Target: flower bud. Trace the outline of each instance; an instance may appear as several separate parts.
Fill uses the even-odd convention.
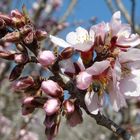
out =
[[[47,67],[53,64],[55,60],[55,58],[54,54],[50,51],[46,51],[48,50],[44,51],[43,51],[39,53],[38,58],[39,63],[45,67]]]
[[[60,56],[61,59],[67,59],[71,57],[74,51],[74,48],[70,47],[65,48],[61,53]]]
[[[28,56],[24,54],[22,54],[18,53],[20,54],[15,54],[14,57],[15,62],[19,64],[23,63],[23,64],[27,62],[28,60]]]
[[[70,101],[71,100],[66,100],[66,102],[65,100],[63,104],[65,111],[66,114],[70,114],[74,112],[75,109],[74,102]]]
[[[32,106],[32,102],[34,99],[34,97],[30,96],[32,97],[26,97],[23,101],[24,106],[25,105]]]
[[[14,60],[14,54],[11,53],[7,51],[8,52],[4,51],[0,51],[0,58],[2,58],[8,60]]]
[[[21,74],[24,67],[24,65],[19,64],[15,66],[12,70],[9,77],[9,80],[12,81],[16,80]]]
[[[55,82],[51,80],[46,80],[48,81],[43,81],[41,85],[41,89],[48,95],[54,97],[58,97],[62,96],[63,91],[61,87]]]
[[[11,17],[5,14],[0,13],[0,18],[4,20],[7,25],[11,25],[12,21]]]
[[[58,99],[52,98],[50,99],[48,99],[44,105],[44,107],[43,107],[47,115],[50,116],[56,113],[60,108],[60,101]]]
[[[11,32],[13,33],[9,33],[2,38],[1,37],[1,41],[6,42],[18,42],[19,41],[21,37],[20,32]]]
[[[17,10],[13,10],[11,11],[12,23],[14,27],[18,27],[19,28],[24,26],[26,21],[24,16],[21,12],[16,9]]]
[[[4,20],[2,19],[0,19],[0,29],[2,29],[6,27],[6,24]]]
[[[30,32],[25,36],[24,40],[25,44],[31,44],[32,43],[34,39],[34,35],[32,31]]]
[[[36,37],[38,41],[42,41],[42,40],[46,39],[47,35],[47,32],[46,31],[38,30],[35,32]]]
[[[32,27],[31,27],[27,25],[28,26],[24,26],[21,28],[19,30],[21,34],[21,35],[25,35],[32,31]]]
[[[23,14],[19,11],[16,9],[11,11],[11,16],[14,17],[19,18],[23,17]]]
[[[27,77],[23,77],[18,80],[13,82],[12,85],[12,87],[16,90],[24,90],[34,84],[33,78],[29,76]]]

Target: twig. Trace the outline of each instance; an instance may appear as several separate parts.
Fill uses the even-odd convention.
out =
[[[112,13],[114,13],[116,11],[114,7],[113,8],[112,0],[104,0]]]
[[[41,13],[45,7],[45,6],[47,2],[47,0],[42,0],[39,5],[40,5],[38,9],[34,15],[33,20],[35,23],[36,21],[39,17]]]
[[[77,2],[77,0],[72,0],[64,14],[60,19],[58,22],[60,24],[62,24],[64,21],[65,23],[65,21],[72,11],[75,6]],[[50,33],[52,35],[53,35],[57,34],[58,30],[57,27],[54,27]]]
[[[135,0],[131,0],[132,5],[131,10],[131,15],[132,27],[132,28],[135,33],[135,4],[136,6]]]

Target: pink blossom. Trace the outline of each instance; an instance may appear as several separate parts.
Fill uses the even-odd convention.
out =
[[[117,37],[116,44],[122,46],[127,46],[134,47],[140,44],[140,38],[138,34],[133,34],[131,33],[131,29],[130,25],[126,24],[122,24],[121,21],[121,15],[120,11],[116,12],[115,12],[112,17],[111,22],[109,23],[112,35],[112,37],[115,36]]]
[[[96,76],[102,74],[102,72],[103,72],[110,66],[110,62],[107,60],[106,60],[99,62],[95,62],[92,66],[86,69],[84,70],[86,71],[81,72],[78,74],[76,80],[77,78],[77,86],[78,88],[83,90],[88,88],[94,79],[93,80],[92,76]]]
[[[53,43],[59,46],[64,48],[68,47],[72,47],[76,50],[82,51],[85,52],[89,50],[93,47],[94,39],[95,34],[93,30],[90,30],[88,34],[88,31],[81,27],[77,27],[79,28],[76,28],[76,32],[72,32],[68,33],[66,37],[66,41],[64,41],[64,40],[54,36],[50,35],[50,38]]]
[[[99,112],[104,103],[104,93],[103,95],[104,89],[104,84],[102,76],[103,72],[109,68],[110,64],[111,63],[107,60],[105,60],[100,62],[95,62],[92,66],[86,69],[85,70],[85,71],[79,73],[76,78],[77,82],[77,87],[82,90],[84,90],[90,87],[91,84],[93,86],[91,91],[86,93],[85,98],[85,103],[89,112],[93,114],[98,114],[98,110]],[[103,76],[104,78],[104,75]]]
[[[66,100],[66,102],[65,100],[63,104],[66,114],[70,114],[74,112],[75,109],[74,102],[70,101],[71,100]]]
[[[50,99],[48,99],[44,105],[44,107],[43,107],[47,115],[50,116],[56,113],[60,108],[60,101],[58,99],[52,98]]]
[[[53,64],[55,60],[55,58],[54,54],[50,51],[47,50],[45,51],[40,52],[38,56],[38,60],[39,62],[42,66],[47,67]]]
[[[139,76],[140,70],[140,63],[139,65],[140,59],[140,50],[135,48],[131,48],[126,52],[120,52],[115,62],[113,69],[111,69],[112,81],[109,82],[108,90],[110,98],[111,103],[114,109],[114,110],[118,111],[121,107],[126,107],[127,105],[125,99],[125,98],[136,97],[140,96],[140,85],[139,87],[140,79],[140,74]]]
[[[48,81],[43,81],[41,85],[41,89],[48,95],[54,97],[58,97],[62,96],[63,92],[62,88],[55,82],[51,80],[46,80]]]

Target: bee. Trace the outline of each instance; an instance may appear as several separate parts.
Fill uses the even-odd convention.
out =
[[[99,81],[94,81],[92,84],[92,90],[97,94],[99,95],[97,96],[101,96],[103,93],[104,89],[102,83]]]

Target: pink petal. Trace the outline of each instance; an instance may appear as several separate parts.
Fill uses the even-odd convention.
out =
[[[100,101],[99,100],[98,94],[97,94],[93,92],[89,93],[88,91],[85,96],[85,103],[87,108],[90,113],[95,115],[99,113],[97,112],[99,112],[102,105]]]
[[[90,67],[86,69],[86,72],[91,75],[98,75],[105,71],[110,65],[110,62],[107,60],[103,60],[105,61],[96,62]]]
[[[121,66],[118,60],[119,59],[116,59],[114,67],[112,70],[113,86],[115,87],[117,83],[117,81],[120,81],[122,72],[121,70]]]
[[[111,20],[109,24],[111,28],[112,34],[112,36],[116,35],[118,32],[120,28],[121,24],[121,18],[120,20],[121,16],[121,15],[120,11],[118,11],[114,13]]]
[[[74,45],[78,43],[77,35],[76,32],[71,32],[69,33],[68,33],[66,37],[66,41],[71,44]]]
[[[127,62],[140,60],[140,49],[135,48],[131,48],[126,52],[120,52],[119,57],[120,64],[121,63]]]
[[[85,29],[81,27],[77,27],[79,28],[76,28],[77,40],[78,38],[79,43],[84,43],[84,41],[88,40],[89,34],[88,36],[88,31]]]
[[[85,41],[85,42],[74,45],[72,47],[79,51],[86,52],[92,48],[93,46],[93,42],[91,41]]]
[[[114,87],[112,82],[110,82],[109,85],[108,89],[109,91],[110,101],[112,106],[114,110],[118,112],[120,108],[125,107],[127,106],[123,93],[122,95],[118,89],[118,84],[117,82],[116,87]]]
[[[126,46],[134,47],[140,44],[140,36],[137,34],[133,34],[127,38],[124,36],[119,36],[116,43],[117,45]]]
[[[103,42],[105,37],[105,36],[108,31],[109,31],[109,27],[108,24],[104,23],[106,22],[102,22],[96,25],[93,25],[90,30],[93,30],[94,31],[96,36],[101,36]]]
[[[92,82],[92,75],[91,75],[84,71],[85,72],[81,72],[77,75],[76,80],[77,84],[76,82],[77,85],[76,85],[79,89],[83,90],[87,89]]]
[[[121,93],[125,95],[127,97],[136,97],[140,96],[140,70],[132,70],[132,74],[129,74],[129,75],[125,77],[121,80],[119,85]]]
[[[62,73],[67,72],[71,73],[75,73],[75,68],[73,63],[71,59],[66,59],[59,62],[59,64],[60,68],[62,72]]]
[[[116,35],[118,37],[123,36],[127,38],[130,36],[131,32],[131,28],[129,24],[121,24],[121,26],[120,26],[118,31]]]
[[[81,58],[80,56],[77,61],[78,62],[76,62],[82,72],[83,71],[85,70],[85,67]]]
[[[64,48],[69,47],[72,45],[68,43],[62,39],[54,36],[50,35],[50,40],[55,44],[59,46]]]

